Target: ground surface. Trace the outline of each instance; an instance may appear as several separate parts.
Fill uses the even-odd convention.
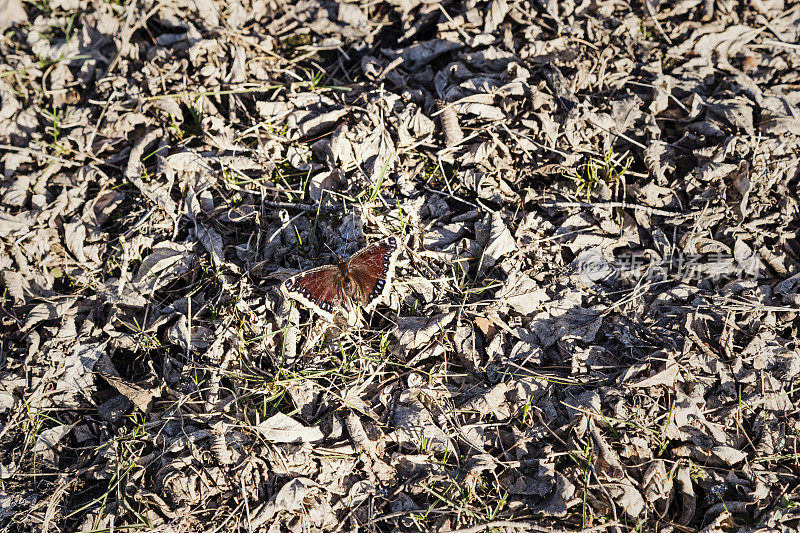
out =
[[[364,2],[175,0],[2,2],[0,6],[0,286],[0,528],[8,531],[129,530],[186,531],[548,531],[794,531],[800,522],[800,457],[798,450],[800,255],[798,208],[800,129],[800,4],[783,0],[662,2],[505,0],[432,3],[418,0]],[[402,242],[391,291],[370,314],[340,310],[328,321],[281,295],[280,282],[298,271],[329,263],[391,234]]]

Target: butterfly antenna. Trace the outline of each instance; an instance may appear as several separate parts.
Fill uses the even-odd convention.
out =
[[[328,249],[331,252],[337,257],[337,262],[341,262],[341,258],[336,251],[331,248],[326,241],[324,244]]]

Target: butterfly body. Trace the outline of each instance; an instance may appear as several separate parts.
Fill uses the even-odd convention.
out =
[[[384,298],[389,289],[396,260],[400,250],[398,238],[388,237],[361,250],[346,260],[340,262],[336,265],[328,265],[307,270],[289,278],[283,283],[283,291],[285,295],[298,301],[324,316],[331,317],[336,307],[353,307],[360,304],[367,312]]]

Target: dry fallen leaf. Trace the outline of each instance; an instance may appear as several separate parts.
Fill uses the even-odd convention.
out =
[[[282,413],[277,413],[256,426],[259,432],[267,441],[277,443],[290,443],[313,442],[321,440],[324,436],[319,428],[315,427],[307,427]]]

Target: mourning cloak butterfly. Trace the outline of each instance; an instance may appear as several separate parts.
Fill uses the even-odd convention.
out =
[[[368,312],[388,294],[395,263],[400,251],[399,240],[392,236],[365,247],[337,265],[328,265],[315,268],[299,273],[285,280],[282,287],[284,294],[296,300],[320,314],[330,318],[335,308],[343,305],[349,308],[359,304]]]

